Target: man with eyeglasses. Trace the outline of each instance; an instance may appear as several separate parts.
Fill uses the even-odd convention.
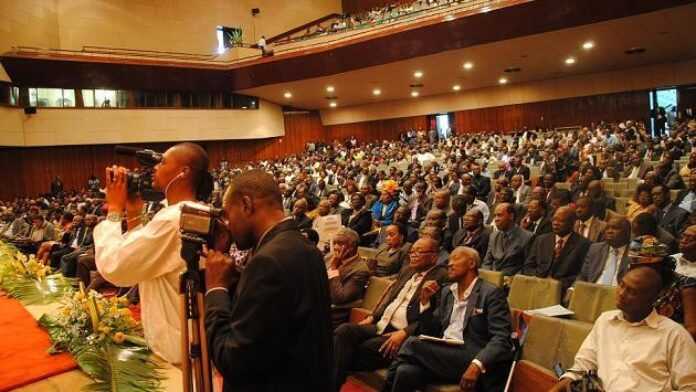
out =
[[[334,335],[334,350],[337,373],[336,391],[339,391],[345,381],[348,371],[366,371],[387,367],[407,337],[413,335],[422,311],[429,311],[435,307],[437,296],[429,298],[433,305],[426,308],[420,305],[421,298],[428,289],[423,287],[424,282],[441,280],[446,274],[446,269],[442,266],[435,266],[438,250],[438,243],[427,236],[415,242],[409,253],[409,264],[400,273],[373,314],[357,324],[344,323],[337,328]]]

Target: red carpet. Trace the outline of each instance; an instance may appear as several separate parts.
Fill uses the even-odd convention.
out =
[[[342,386],[341,391],[342,392],[373,392],[372,389],[366,388],[356,383],[354,383],[349,380]]]
[[[78,367],[69,354],[49,355],[47,351],[51,344],[48,335],[18,301],[0,295],[0,365],[0,392],[8,391],[73,369]]]

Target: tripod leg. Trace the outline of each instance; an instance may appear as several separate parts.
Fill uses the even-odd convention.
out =
[[[193,372],[193,384],[194,382],[196,392],[207,392],[204,388],[204,377],[202,372],[202,368],[200,348],[200,335],[198,319],[191,319],[191,344],[192,350],[195,350],[195,355],[191,355],[191,365]]]
[[[208,348],[207,335],[205,327],[205,317],[204,294],[199,292],[196,299],[199,311],[199,317],[197,321],[199,324],[199,329],[201,353],[201,359],[204,390],[206,392],[212,392],[212,378],[211,365]]]
[[[183,383],[183,388],[184,392],[193,392],[192,384],[190,359],[189,352],[190,347],[189,344],[189,324],[186,316],[187,312],[187,304],[186,295],[182,294],[180,297],[180,303],[181,313],[183,316],[181,322],[181,346],[182,351],[181,358],[181,364]]]

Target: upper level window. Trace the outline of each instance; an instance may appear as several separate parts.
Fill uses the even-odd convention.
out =
[[[28,88],[29,96],[29,100],[30,106],[45,107],[75,107],[75,93],[73,89],[47,88]]]

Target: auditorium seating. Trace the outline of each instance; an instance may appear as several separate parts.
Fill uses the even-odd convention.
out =
[[[483,269],[479,269],[479,277],[484,280],[490,283],[499,288],[502,288],[504,284],[504,277],[502,272]]]
[[[511,309],[526,310],[541,308],[561,304],[561,285],[559,281],[551,279],[541,278],[523,275],[515,275],[511,282],[508,300]]]
[[[369,281],[363,298],[359,307],[352,307],[350,315],[350,323],[357,323],[370,316],[379,304],[388,290],[394,282],[394,280],[383,277],[372,276]]]
[[[604,312],[616,308],[616,287],[601,285],[580,281],[576,281],[573,288],[568,308],[575,313],[573,317],[574,320],[591,324]]]

